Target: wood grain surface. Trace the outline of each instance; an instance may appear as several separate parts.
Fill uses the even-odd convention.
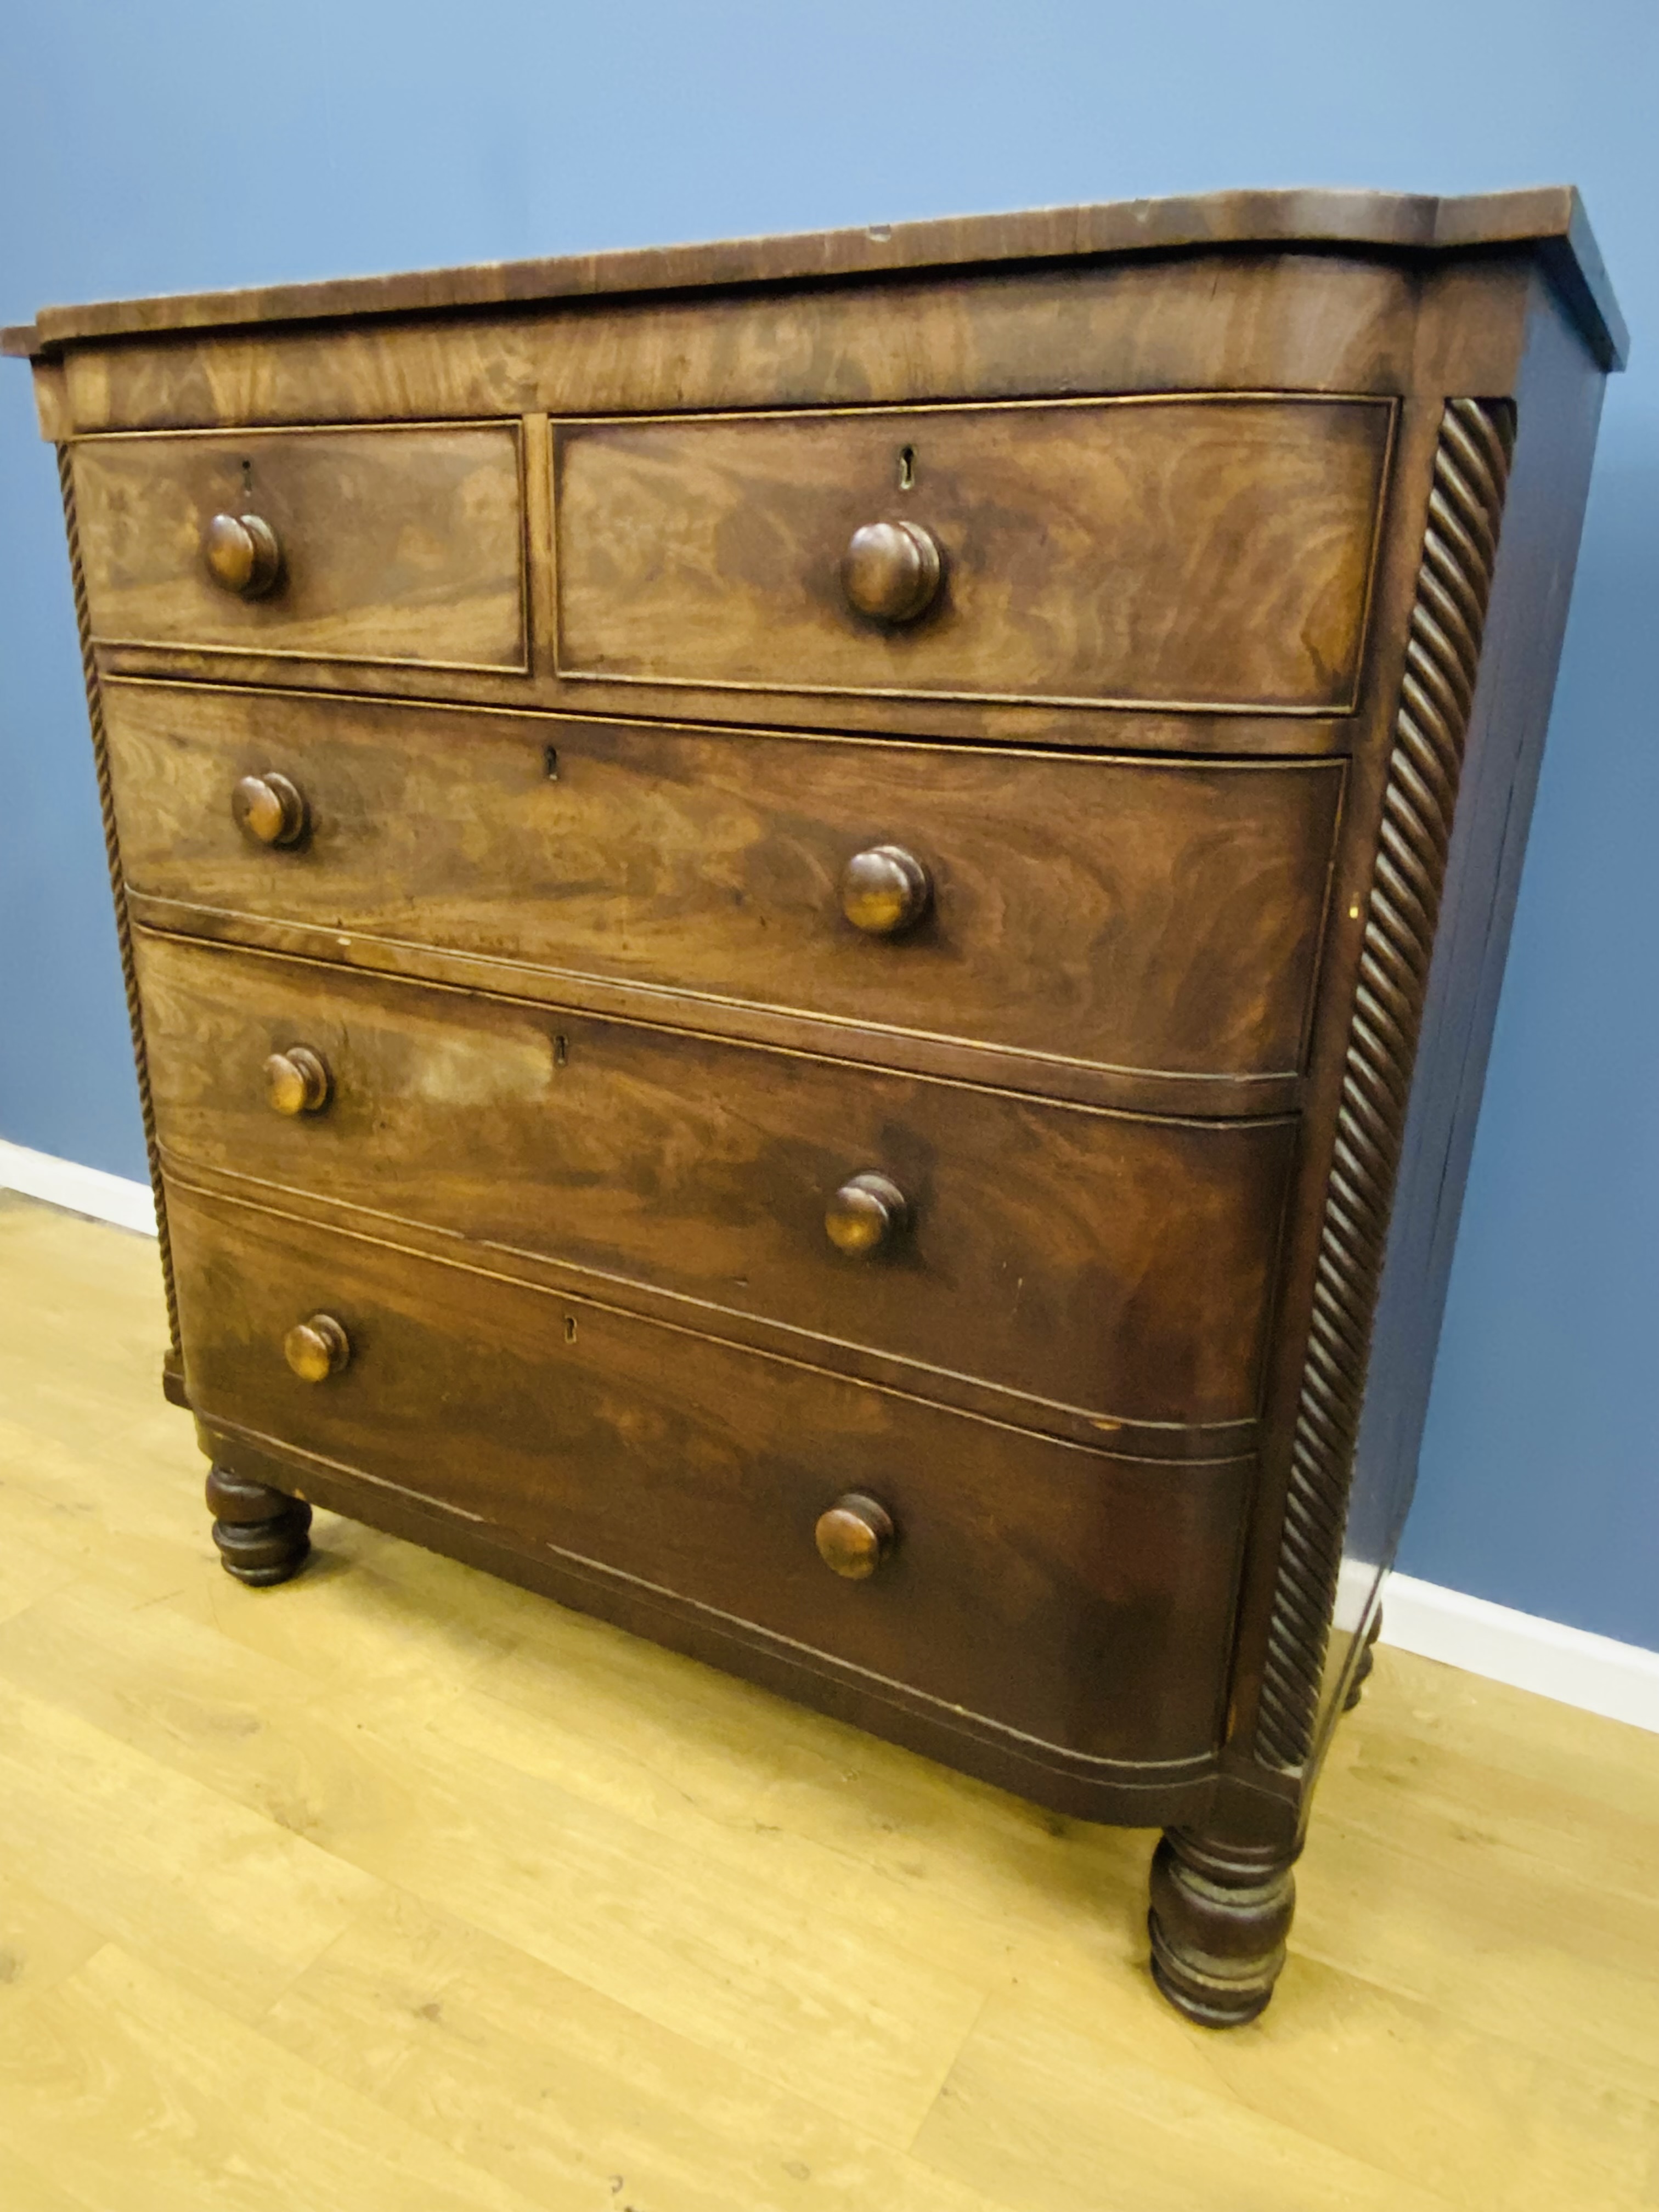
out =
[[[1294,1124],[1283,1121],[1206,1125],[1106,1113],[449,991],[441,992],[140,933],[137,948],[158,1128],[167,1164],[349,1204],[389,1237],[416,1221],[469,1241],[543,1255],[609,1296],[646,1284],[689,1302],[688,1321],[720,1333],[758,1316],[830,1340],[805,1356],[830,1361],[848,1344],[934,1370],[957,1370],[1105,1419],[1188,1425],[1247,1424],[1255,1412]],[[872,1169],[896,1181],[909,1217],[888,1249],[852,1259],[825,1235],[825,1207],[842,1182]],[[264,1063],[299,1043],[320,1054],[331,1082],[324,1110],[285,1118],[266,1103]]]
[[[629,1581],[757,1627],[1058,1748],[1112,1762],[1168,1762],[1202,1755],[1218,1727],[1248,1460],[1160,1465],[1092,1453],[632,1317],[582,1298],[536,1291],[459,1265],[437,1265],[295,1218],[210,1200],[173,1181],[168,1212],[179,1252],[185,1368],[193,1409],[210,1429],[292,1451],[301,1492],[307,1456],[447,1508],[520,1548],[588,1564],[595,1583]],[[849,1584],[823,1566],[813,1538],[817,1516],[848,1488],[877,1497],[899,1528],[892,1559],[869,1583]],[[298,1381],[282,1354],[286,1330],[316,1310],[337,1318],[351,1342],[349,1365],[322,1384]]]
[[[83,440],[73,448],[78,526],[94,641],[456,667],[521,669],[527,665],[520,450],[517,425]],[[216,586],[203,559],[206,528],[216,514],[255,513],[276,532],[283,565],[274,590],[245,600]]]
[[[1393,414],[1384,402],[1221,398],[554,424],[560,673],[770,691],[872,691],[1328,713],[1352,707]],[[887,519],[921,525],[943,550],[944,586],[920,619],[891,625],[853,612],[840,568],[854,532]]]
[[[341,938],[420,944],[681,994],[685,1019],[720,1003],[798,1009],[831,1022],[1180,1078],[1280,1076],[1297,1071],[1317,956],[1342,770],[1334,763],[1229,765],[1005,756],[965,749],[708,733],[638,725],[473,715],[123,684],[109,688],[105,711],[129,888],[187,908],[300,921]],[[896,842],[912,849],[933,876],[933,905],[918,927],[891,941],[865,937],[842,918],[836,885],[844,862],[866,845]],[[274,768],[293,779],[310,807],[310,838],[291,850],[256,848],[235,829],[229,799],[239,776]]]
[[[1418,283],[1401,264],[1343,255],[1240,253],[1225,257],[1005,266],[993,284],[913,279],[640,296],[458,318],[267,325],[70,349],[59,362],[40,364],[64,435],[120,429],[525,416],[572,416],[1191,390],[1396,393],[1411,386]],[[1498,322],[1510,283],[1498,279],[1492,303]]]
[[[619,252],[398,275],[43,309],[36,325],[5,331],[0,350],[28,354],[71,339],[338,315],[375,315],[618,294],[1010,262],[1175,252],[1201,246],[1353,247],[1431,258],[1482,247],[1528,245],[1538,253],[1603,367],[1621,365],[1627,336],[1577,191],[1559,186],[1444,198],[1363,190],[1244,190],[850,228],[787,236]]]
[[[552,668],[553,592],[548,414],[1069,395],[1260,391],[1389,395],[1510,390],[1523,353],[1533,263],[1521,252],[1450,262],[1426,280],[1416,265],[1318,254],[1108,261],[1063,269],[1000,267],[991,280],[718,293],[574,307],[538,317],[270,328],[158,344],[84,348],[44,368],[40,392],[55,435],[138,421],[169,425],[523,413],[533,628],[532,675],[128,644],[98,648],[106,672],[465,699],[481,702],[714,720],[722,695],[629,680],[561,679]],[[1158,710],[840,692],[819,697],[799,690],[743,695],[757,721],[1027,744],[1263,755],[1345,750],[1365,741],[1354,719]]]

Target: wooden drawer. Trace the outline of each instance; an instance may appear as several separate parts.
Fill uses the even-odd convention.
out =
[[[917,695],[944,698],[1330,714],[1354,706],[1392,428],[1393,403],[1376,398],[1206,395],[1035,403],[567,422],[555,425],[558,669],[562,676],[715,689]],[[843,559],[855,531],[894,521],[921,528],[938,546],[942,574],[921,613],[890,621],[854,611],[843,580]]]
[[[568,1555],[1064,1748],[1103,1757],[1176,1759],[1209,1748],[1217,1723],[1249,1463],[1149,1464],[1089,1451],[577,1301],[243,1207],[210,1205],[175,1184],[169,1193],[188,1385],[198,1415],[433,1501],[527,1550]],[[824,1567],[813,1542],[817,1518],[848,1490],[873,1494],[896,1524],[896,1546],[869,1581],[848,1582]],[[284,1361],[284,1334],[315,1311],[334,1316],[349,1340],[349,1364],[319,1384],[300,1381]]]
[[[76,511],[93,635],[97,642],[498,672],[527,668],[520,436],[517,424],[109,436],[81,441],[73,448]],[[246,598],[216,583],[205,559],[209,526],[216,516],[252,514],[273,530],[281,561],[273,585]]]
[[[422,945],[678,996],[661,1018],[720,1026],[737,1007],[778,1006],[902,1040],[951,1039],[1023,1056],[1012,1080],[1068,1065],[1170,1076],[1198,1094],[1198,1078],[1281,1079],[1299,1070],[1343,772],[1338,762],[1191,763],[743,734],[122,684],[108,686],[106,712],[125,866],[143,911],[172,926],[245,931],[255,921],[301,925],[298,949],[392,963]],[[918,926],[895,938],[868,937],[844,919],[836,888],[845,862],[861,849],[894,842],[915,853],[932,877],[932,902]],[[308,834],[292,848],[258,848],[234,827],[229,801],[239,777],[276,769],[292,781],[308,806]]]
[[[157,1127],[168,1165],[233,1174],[651,1287],[695,1304],[693,1323],[716,1328],[747,1316],[837,1340],[805,1356],[858,1346],[912,1366],[914,1387],[937,1388],[943,1370],[1085,1413],[1099,1424],[1247,1424],[1254,1415],[1293,1125],[1283,1121],[1218,1125],[1159,1121],[915,1078],[208,947],[139,933],[137,946]],[[875,1171],[892,1182],[906,1211],[873,1251],[849,1256],[826,1235],[826,1206],[854,1176]],[[330,1081],[321,1109],[285,1115],[266,1103],[265,1062],[299,1046],[319,1057]]]

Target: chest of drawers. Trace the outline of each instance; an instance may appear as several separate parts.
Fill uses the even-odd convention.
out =
[[[1455,202],[1359,194],[1246,194],[47,312],[5,345],[33,358],[43,429],[59,451],[99,775],[173,1327],[165,1387],[197,1419],[223,1564],[257,1587],[301,1566],[313,1500],[485,1565],[1078,1816],[1161,1826],[1151,1911],[1154,1973],[1193,2018],[1223,2025],[1260,2010],[1281,1963],[1310,1792],[1337,1714],[1358,1692],[1412,1477],[1606,375],[1624,336],[1575,196],[1553,191]]]

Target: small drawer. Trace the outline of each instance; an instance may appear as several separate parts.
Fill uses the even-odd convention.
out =
[[[874,693],[963,700],[1334,714],[1354,707],[1393,423],[1393,402],[1365,398],[1210,395],[558,422],[555,427],[558,671],[565,678],[743,692]]]
[[[1066,1751],[1104,1758],[1179,1759],[1212,1748],[1220,1705],[1249,1462],[1164,1466],[1093,1452],[575,1300],[245,1207],[210,1203],[175,1183],[168,1194],[189,1392],[198,1419],[278,1444],[434,1504],[523,1551],[562,1557],[789,1644]],[[819,1525],[849,1494],[879,1507],[892,1534],[860,1549],[858,1509],[825,1531]]]
[[[136,939],[156,1126],[168,1165],[246,1177],[669,1294],[700,1327],[740,1316],[817,1337],[805,1355],[835,1364],[849,1346],[908,1365],[913,1387],[932,1389],[960,1375],[1084,1416],[1092,1427],[1224,1428],[1254,1419],[1293,1125],[1285,1120],[1203,1125],[1106,1112],[313,967],[140,933]],[[1028,1401],[1012,1417],[1041,1422]]]
[[[1164,1077],[1196,1095],[1200,1078],[1283,1079],[1299,1071],[1344,770],[1340,762],[1188,763],[738,733],[110,684],[106,705],[126,881],[170,927],[205,927],[218,913],[307,927],[325,956],[410,959],[418,945],[684,999],[659,1018],[719,1025],[738,1008],[776,1008],[807,1017],[835,1051],[834,1027],[881,1032],[906,1054],[919,1037],[1025,1057],[1007,1080],[1068,1066]],[[905,886],[896,851],[921,871],[921,896],[908,925],[889,929]],[[239,787],[264,793],[252,830],[277,841],[264,846],[232,819]]]
[[[81,441],[73,448],[77,524],[92,628],[97,643],[441,668],[521,672],[527,665],[520,435],[516,423],[447,427],[106,436]]]

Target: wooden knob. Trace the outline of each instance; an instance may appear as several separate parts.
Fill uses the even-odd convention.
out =
[[[343,1325],[328,1314],[316,1313],[288,1331],[283,1342],[284,1355],[290,1368],[298,1377],[310,1383],[320,1383],[346,1367],[350,1356],[350,1344]]]
[[[909,1210],[902,1193],[890,1179],[877,1171],[857,1174],[838,1188],[825,1208],[825,1230],[831,1243],[842,1252],[853,1256],[867,1256],[890,1242],[906,1224]]]
[[[857,612],[895,624],[914,620],[927,610],[938,592],[943,573],[943,558],[937,541],[923,526],[908,521],[884,521],[865,526],[854,533],[842,561],[842,583],[847,598]]]
[[[814,1534],[819,1555],[833,1571],[847,1579],[860,1580],[871,1577],[892,1547],[896,1531],[890,1516],[878,1500],[864,1493],[844,1493],[818,1518]]]
[[[328,1103],[331,1087],[330,1072],[322,1057],[304,1045],[295,1045],[287,1051],[272,1054],[264,1065],[267,1102],[275,1112],[289,1117],[319,1112]]]
[[[236,783],[232,794],[232,811],[238,826],[255,842],[270,848],[295,845],[305,836],[308,824],[308,810],[303,795],[287,777],[272,769],[261,775],[246,775]]]
[[[228,592],[250,599],[267,593],[276,582],[282,566],[281,549],[276,532],[258,515],[218,514],[210,520],[204,536],[204,552],[207,568],[215,582]]]
[[[910,928],[925,913],[933,894],[927,868],[902,847],[884,844],[857,853],[847,862],[841,877],[840,896],[842,912],[853,925],[868,934],[890,937]]]

